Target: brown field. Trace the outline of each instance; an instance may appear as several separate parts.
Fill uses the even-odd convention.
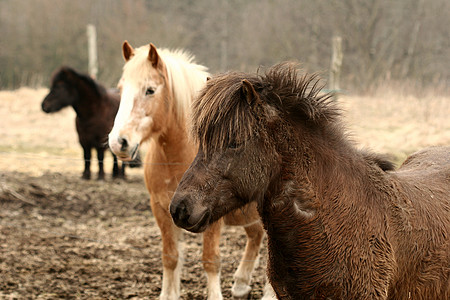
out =
[[[108,179],[104,182],[80,180],[83,167],[82,154],[74,127],[74,113],[71,108],[49,116],[40,111],[40,102],[48,91],[23,88],[16,91],[0,91],[0,136],[2,142],[0,146],[0,270],[0,299],[155,299],[159,293],[161,282],[160,236],[149,207],[148,198],[142,179],[142,169],[128,169],[127,181]],[[358,146],[389,154],[397,163],[401,163],[407,155],[423,147],[435,145],[450,145],[450,97],[436,96],[415,97],[390,92],[370,97],[344,95],[340,99],[351,136]],[[185,253],[185,265],[182,276],[182,299],[202,299],[206,298],[205,279],[201,263],[201,236],[186,232],[184,241]],[[233,273],[238,264],[244,244],[244,231],[240,228],[227,227],[224,231],[221,248],[223,261],[222,288],[225,298],[229,300]],[[259,299],[262,293],[265,256],[255,273],[250,299]],[[111,174],[111,157],[105,163],[107,174]]]

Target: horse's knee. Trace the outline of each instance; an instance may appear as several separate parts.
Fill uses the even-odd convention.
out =
[[[263,227],[261,223],[259,222],[255,224],[254,224],[244,227],[248,238],[250,240],[254,243],[256,244],[260,244],[262,241],[265,235],[265,232]]]
[[[211,257],[207,257],[203,256],[203,264],[204,270],[208,273],[219,273],[221,268],[220,255],[215,255]]]
[[[162,259],[163,267],[171,270],[175,270],[177,268],[179,261],[179,255],[177,251],[176,252],[168,253],[163,253],[162,255]]]
[[[220,220],[214,223],[204,232],[203,237],[203,257],[202,255],[204,269],[208,273],[219,273],[220,269],[220,249],[219,249],[221,230],[222,224],[222,220]]]

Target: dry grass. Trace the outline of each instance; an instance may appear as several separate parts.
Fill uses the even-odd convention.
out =
[[[362,147],[366,147],[377,152],[387,153],[393,156],[397,162],[401,162],[410,154],[424,147],[442,145],[450,145],[450,98],[442,96],[430,96],[416,97],[409,95],[396,94],[392,92],[383,94],[379,93],[375,96],[342,96],[340,100],[345,110],[344,114],[353,139]]]
[[[70,107],[66,108],[57,113],[47,114],[41,110],[41,103],[48,92],[46,88],[38,89],[22,88],[14,91],[0,91],[0,119],[2,124],[0,131],[1,142],[0,149],[2,156],[0,163],[0,170],[26,172],[38,176],[48,171],[61,172],[81,173],[84,167],[82,150],[79,144],[75,126],[75,111]],[[109,173],[112,167],[112,155],[105,154],[105,171]],[[93,149],[93,161],[91,168],[94,173],[98,170],[95,160],[96,154]],[[127,173],[141,174],[143,169],[128,169]]]
[[[391,154],[397,162],[401,161],[409,154],[421,148],[434,145],[450,145],[450,97],[425,95],[420,98],[391,91],[388,92],[378,92],[376,96],[362,96],[342,95],[339,100],[344,110],[345,119],[352,137],[360,147],[366,147],[378,152]],[[48,91],[47,89],[37,89],[22,88],[15,91],[0,91],[1,146],[0,151],[3,157],[0,164],[0,170],[10,170],[27,171],[37,175],[47,170],[51,171],[82,172],[82,152],[78,142],[74,121],[75,113],[71,108],[66,108],[60,112],[49,115],[41,111],[40,104]],[[106,165],[111,164],[107,160]]]

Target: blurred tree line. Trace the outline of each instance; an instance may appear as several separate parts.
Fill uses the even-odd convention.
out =
[[[123,41],[127,40],[135,47],[152,42],[158,47],[183,48],[195,55],[197,62],[208,67],[212,73],[229,70],[254,71],[260,66],[265,67],[284,60],[294,59],[301,62],[307,71],[322,72],[326,78],[330,62],[332,37],[338,35],[342,36],[344,56],[342,70],[341,86],[345,89],[363,91],[388,81],[410,81],[419,86],[441,84],[448,85],[450,74],[450,37],[449,32],[450,0],[315,0],[181,0],[177,1],[159,0],[0,0],[0,89],[10,89],[25,85],[30,86],[49,85],[52,72],[61,65],[67,65],[87,74],[88,63],[86,25],[93,24],[97,27],[97,37],[99,68],[98,80],[108,86],[115,86],[120,76],[123,63],[121,47]]]

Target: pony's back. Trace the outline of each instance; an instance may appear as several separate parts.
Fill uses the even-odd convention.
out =
[[[396,292],[400,295],[411,293],[411,299],[423,299],[405,288],[415,286],[414,291],[421,291],[431,299],[449,299],[450,295],[450,201],[450,147],[436,147],[423,150],[410,156],[397,171],[391,173],[393,184],[398,188],[400,198],[393,197],[394,201],[390,210],[397,221],[394,226],[399,234],[395,237],[398,245],[394,245],[399,269],[403,269],[407,275],[397,279]],[[401,291],[401,287],[406,289]]]

